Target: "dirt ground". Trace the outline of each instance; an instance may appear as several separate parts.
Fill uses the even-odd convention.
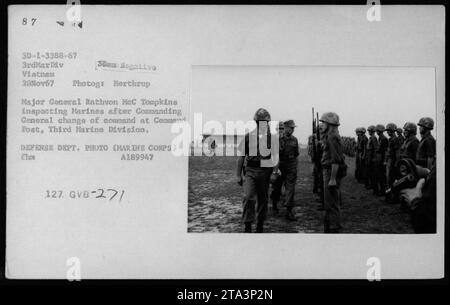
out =
[[[241,220],[242,210],[243,188],[236,183],[234,176],[237,157],[199,157],[194,156],[189,158],[189,191],[188,214],[188,232],[206,232],[239,233],[243,231],[243,224]],[[348,175],[344,179],[342,185],[342,193],[343,203],[341,211],[343,228],[341,233],[400,233],[414,233],[408,214],[400,210],[399,205],[387,204],[382,197],[373,196],[371,191],[366,189],[354,179],[354,159],[347,157]],[[285,208],[281,207],[279,215],[275,217],[269,203],[268,216],[265,225],[265,233],[323,233],[324,212],[317,209],[319,205],[316,195],[312,193],[312,165],[307,155],[306,150],[302,150],[299,158],[298,175],[295,194],[297,221],[289,221],[285,219]]]

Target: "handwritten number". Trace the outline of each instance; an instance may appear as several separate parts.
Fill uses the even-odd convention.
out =
[[[28,17],[27,19],[26,17],[22,19],[22,25],[28,25]],[[35,26],[34,25],[37,20],[37,18],[32,18],[30,19],[31,21],[31,26]]]
[[[112,197],[111,196],[109,200],[111,201],[118,193],[118,191],[113,189],[107,189],[107,191],[111,191],[115,193],[114,194]]]

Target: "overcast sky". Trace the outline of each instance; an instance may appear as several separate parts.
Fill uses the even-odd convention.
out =
[[[256,110],[261,107],[265,108],[272,114],[272,120],[295,120],[297,127],[294,134],[301,143],[306,143],[308,135],[311,134],[311,108],[314,107],[320,114],[327,111],[333,111],[339,114],[341,121],[340,131],[342,136],[354,136],[355,127],[389,123],[393,122],[402,127],[407,120],[417,123],[421,116],[431,116],[435,121],[435,69],[428,67],[349,67],[267,66],[263,67],[247,66],[204,66],[193,68],[191,99],[191,113],[202,112],[204,121],[217,120],[223,122],[227,120],[251,120]]]

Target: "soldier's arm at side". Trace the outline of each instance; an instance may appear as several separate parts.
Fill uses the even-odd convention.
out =
[[[336,186],[336,178],[339,167],[339,164],[333,163],[331,166],[331,173],[330,180],[328,186]]]
[[[336,137],[331,137],[333,138],[329,138],[329,149],[331,160],[331,174],[330,181],[328,185],[329,186],[336,186],[336,178],[339,167],[341,162],[343,162],[342,157],[342,152],[340,148],[340,144],[341,145],[339,141]]]
[[[435,141],[428,141],[427,146],[427,152],[428,156],[427,157],[427,168],[430,169],[432,168],[435,161],[436,151],[436,145]]]

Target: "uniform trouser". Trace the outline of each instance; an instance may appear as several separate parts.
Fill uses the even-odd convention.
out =
[[[392,186],[393,182],[395,181],[396,175],[395,171],[396,169],[393,161],[392,163],[391,161],[390,166],[388,162],[388,167],[386,168],[387,172],[386,174],[387,180],[387,184],[388,186]]]
[[[279,168],[281,172],[282,179],[284,183],[285,187],[285,203],[286,207],[291,208],[295,206],[294,195],[295,191],[295,187],[297,176],[297,160],[295,159],[291,161],[284,161],[280,162]]]
[[[376,193],[378,190],[377,177],[376,162],[372,160],[368,160],[367,165],[367,183]]]
[[[336,177],[336,187],[327,187],[331,177],[331,168],[324,168],[323,171],[324,195],[324,201],[325,215],[324,224],[326,229],[333,230],[340,229],[341,227],[340,211],[341,205],[341,193],[340,189],[341,179]]]
[[[322,170],[321,166],[314,163],[313,166],[313,192],[320,192],[323,180],[322,177]]]
[[[386,168],[384,164],[382,159],[380,157],[377,160],[375,164],[376,168],[376,178],[377,190],[384,193],[386,189]]]
[[[243,222],[254,222],[256,218],[259,223],[263,223],[267,215],[268,201],[268,191],[270,180],[270,176],[273,169],[272,167],[247,167],[243,185],[244,187],[243,214]]]
[[[280,200],[282,190],[283,180],[281,175],[280,174],[274,182],[272,182],[272,191],[270,197],[274,203],[279,202]]]
[[[355,163],[355,179],[360,180],[361,178],[361,159],[359,155],[359,153],[356,154]]]
[[[318,190],[317,191],[323,203],[323,171],[321,166],[314,164],[314,168],[313,172],[314,178],[314,190]]]
[[[365,182],[367,179],[367,163],[365,158],[361,158],[360,161],[360,171],[359,169],[360,175],[360,180],[361,182]]]

